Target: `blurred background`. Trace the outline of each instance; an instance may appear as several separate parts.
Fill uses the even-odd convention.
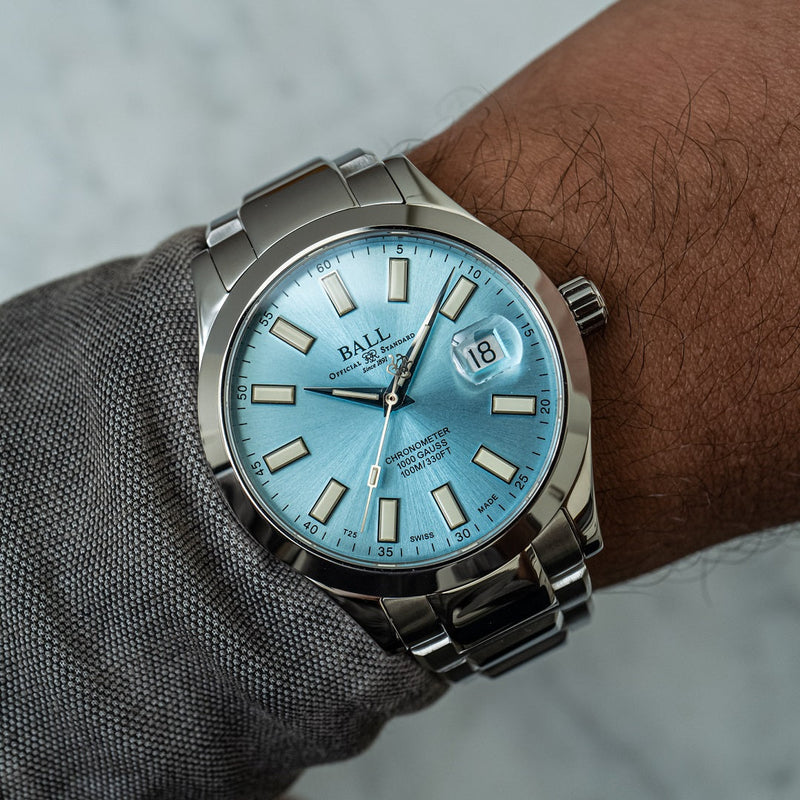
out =
[[[145,251],[180,227],[206,221],[235,205],[244,191],[315,155],[334,156],[358,145],[384,155],[437,132],[518,69],[607,6],[599,0],[450,1],[228,2],[6,2],[0,28],[0,227],[0,301],[41,282],[117,256]],[[308,800],[492,800],[498,795],[537,798],[724,798],[728,800],[800,797],[800,635],[800,538],[796,529],[772,532],[708,552],[663,572],[598,594],[594,623],[571,638],[570,646],[495,682],[484,680],[454,689],[430,711],[391,722],[371,750],[352,761],[309,770],[292,792]]]

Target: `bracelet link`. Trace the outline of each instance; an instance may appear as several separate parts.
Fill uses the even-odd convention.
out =
[[[210,254],[226,290],[230,291],[247,268],[272,245],[288,234],[309,222],[344,209],[381,203],[404,203],[405,199],[381,161],[373,154],[355,149],[333,163],[320,159],[315,159],[248,193],[239,208],[213,221],[207,228],[206,237]]]

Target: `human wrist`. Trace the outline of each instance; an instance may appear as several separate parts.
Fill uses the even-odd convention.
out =
[[[792,185],[786,163],[798,143],[780,135],[794,78],[778,69],[769,51],[761,59],[763,74],[742,77],[723,56],[728,43],[748,27],[746,18],[723,25],[699,55],[689,35],[696,20],[672,17],[679,2],[646,9],[621,4],[516,76],[454,126],[410,154],[419,167],[466,208],[527,251],[556,282],[585,273],[602,288],[612,315],[604,336],[587,341],[593,376],[595,456],[599,506],[608,550],[592,570],[599,586],[630,577],[722,540],[797,518],[796,462],[797,410],[791,410],[792,380],[800,368],[789,334],[799,300],[781,265],[795,252],[793,236],[780,226],[787,213],[769,197],[776,185]],[[750,101],[766,76],[774,85],[756,109]],[[635,26],[638,43],[627,52],[618,46]],[[641,15],[669,16],[647,26]],[[662,31],[659,43],[647,41],[649,30]]]

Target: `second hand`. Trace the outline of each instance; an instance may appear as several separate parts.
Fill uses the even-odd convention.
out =
[[[394,378],[384,399],[386,406],[386,416],[383,427],[375,463],[371,466],[368,478],[368,484],[369,492],[360,531],[364,531],[369,510],[373,491],[377,487],[381,471],[380,461],[390,418],[392,410],[400,401],[405,399],[408,386],[418,365],[420,356],[432,330],[437,314],[441,310],[447,288],[455,271],[455,267],[449,274],[434,303],[428,312],[416,336],[413,344],[403,362],[403,367],[397,368]]]
[[[373,490],[377,487],[381,470],[380,461],[392,410],[399,400],[398,396],[393,391],[385,396],[386,410],[386,415],[382,431],[375,463],[371,466],[368,478],[368,484],[369,492],[360,530],[360,533],[364,531],[372,497]]]

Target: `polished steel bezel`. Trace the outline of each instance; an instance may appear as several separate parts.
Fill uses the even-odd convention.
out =
[[[581,473],[589,445],[590,419],[590,387],[588,366],[581,336],[569,309],[556,287],[531,259],[509,241],[465,213],[429,205],[383,203],[337,211],[314,220],[294,230],[272,246],[245,271],[226,296],[206,334],[199,372],[198,395],[199,423],[206,455],[216,474],[223,481],[237,508],[249,508],[248,528],[253,537],[305,576],[343,594],[372,597],[407,597],[448,590],[496,569],[521,552],[566,503]],[[267,519],[236,472],[225,434],[222,404],[226,359],[237,329],[253,303],[269,285],[306,254],[348,236],[381,232],[394,229],[412,229],[457,239],[503,265],[534,298],[552,332],[562,358],[565,404],[560,443],[546,479],[526,508],[507,529],[479,548],[441,563],[409,568],[371,568],[337,561],[305,546]]]

